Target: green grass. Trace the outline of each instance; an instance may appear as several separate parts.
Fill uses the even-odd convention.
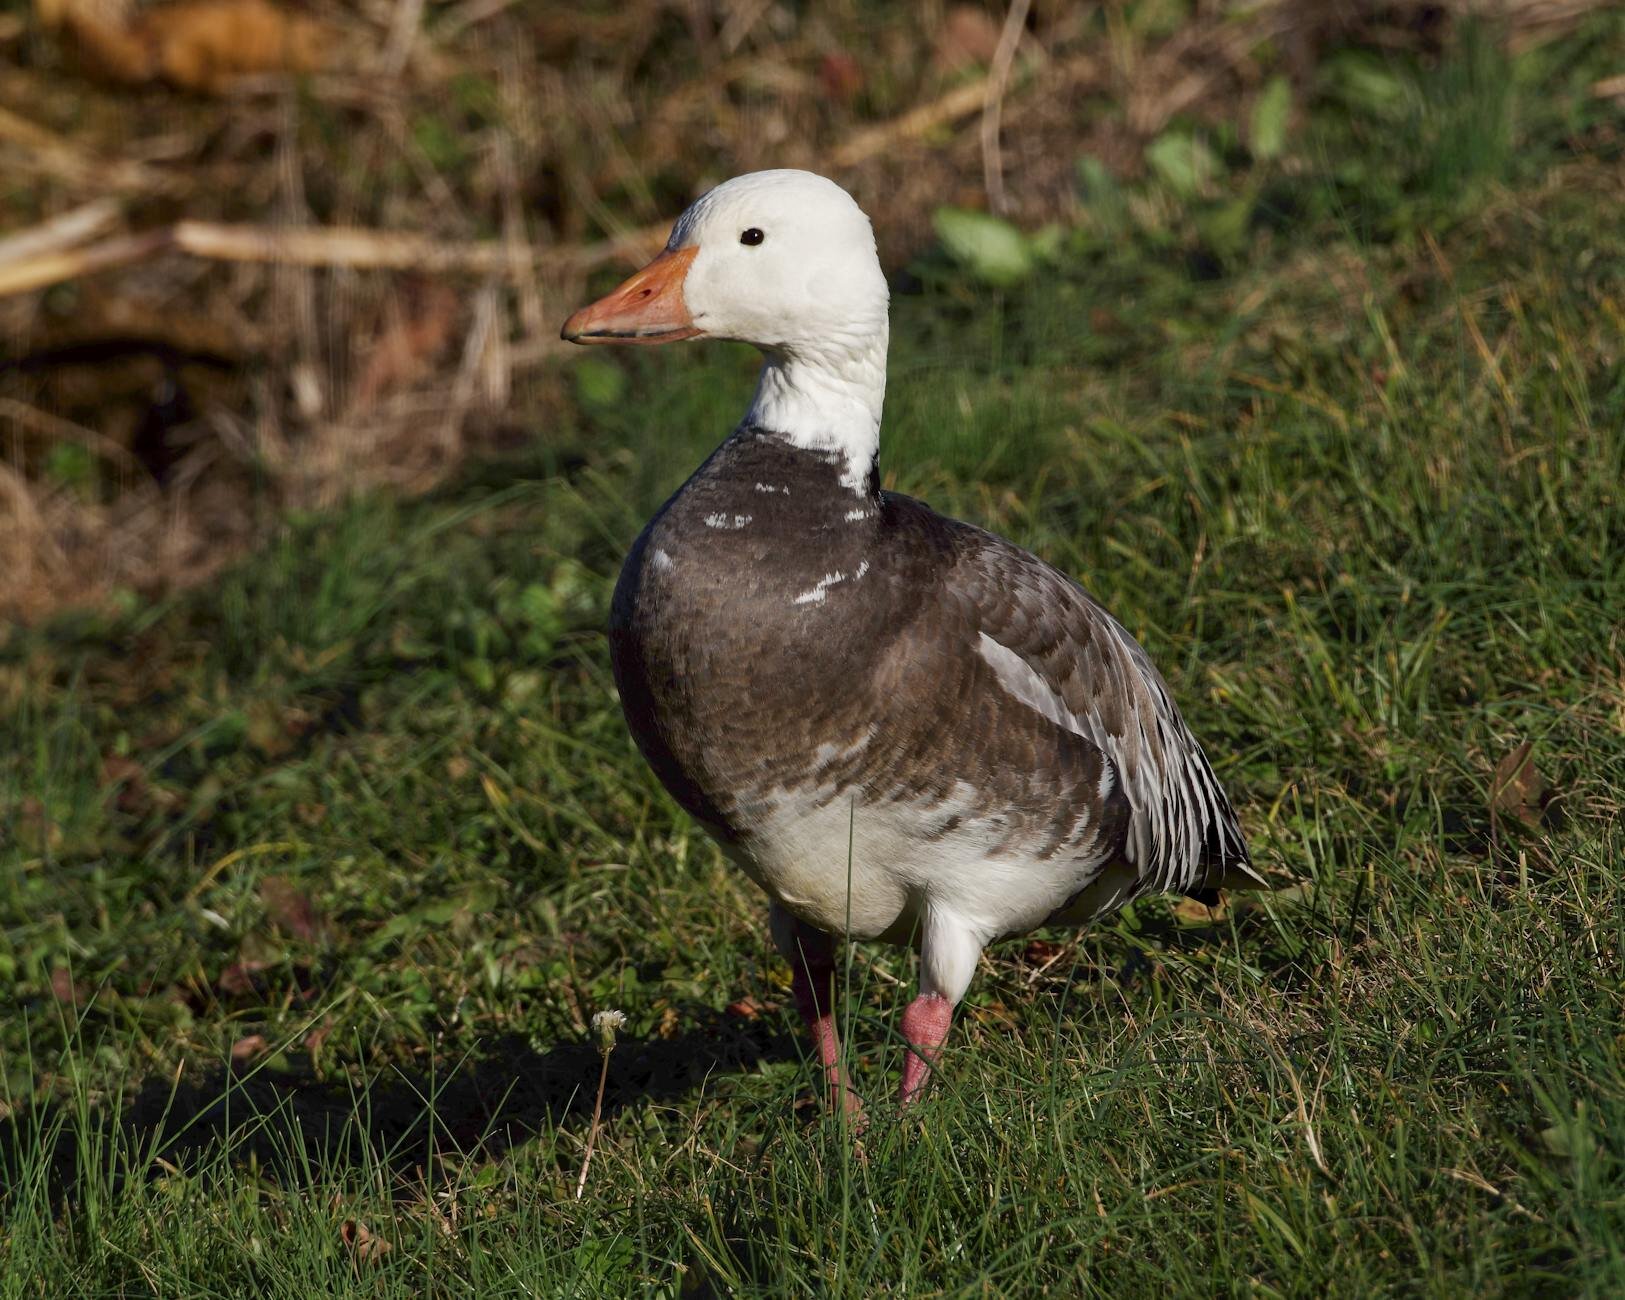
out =
[[[203,592],[11,637],[0,657],[0,988],[0,1293],[26,1295],[1180,1294],[1618,1294],[1625,1285],[1625,885],[1625,366],[1625,230],[1617,220],[1619,119],[1580,94],[1525,94],[1530,68],[1475,45],[1389,108],[1341,108],[1335,84],[1290,167],[1242,169],[1225,184],[1257,198],[1243,253],[1209,248],[1202,214],[1139,192],[1137,216],[1088,214],[1035,283],[998,295],[929,257],[898,301],[884,459],[894,485],[1015,537],[1084,580],[1157,657],[1232,792],[1262,865],[1310,887],[1198,924],[1151,899],[1087,933],[999,947],[984,962],[933,1096],[901,1123],[879,1104],[898,1077],[894,1019],[913,975],[907,954],[863,948],[849,967],[858,1084],[878,1101],[863,1157],[815,1102],[761,900],[659,790],[624,734],[599,631],[619,558],[647,514],[728,427],[750,391],[751,355],[724,347],[673,349],[579,370],[575,404],[546,411],[534,452],[410,504],[372,498],[288,528]],[[1526,739],[1556,798],[1536,826],[1490,810],[1495,765]],[[607,1006],[627,1012],[585,1197],[572,1199],[599,1065],[585,1021]],[[1596,37],[1539,56],[1583,86],[1598,62]]]

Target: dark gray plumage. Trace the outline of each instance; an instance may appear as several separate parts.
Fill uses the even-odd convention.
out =
[[[838,458],[793,447],[768,431],[745,427],[729,439],[663,507],[634,545],[616,591],[611,630],[615,675],[632,733],[662,781],[771,891],[781,839],[802,840],[781,824],[838,805],[850,825],[826,818],[834,838],[813,847],[831,884],[818,898],[782,899],[804,921],[827,928],[847,916],[847,840],[872,817],[913,824],[900,838],[919,856],[973,854],[1024,864],[1043,886],[1016,890],[1009,914],[965,917],[989,938],[1023,930],[1051,916],[1068,917],[1089,886],[1112,871],[1111,904],[1147,891],[1208,889],[1251,866],[1234,811],[1152,664],[1126,631],[1076,584],[1023,549],[899,494],[843,487]],[[910,871],[895,913],[856,908],[852,927],[859,934],[897,935],[921,919]],[[852,864],[854,895],[865,895],[863,875],[901,869],[861,857]],[[1051,904],[1035,919],[1035,893]]]

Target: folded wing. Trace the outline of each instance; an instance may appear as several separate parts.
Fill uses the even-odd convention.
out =
[[[976,538],[961,550],[948,586],[977,630],[977,648],[1005,690],[1055,724],[1092,741],[1107,756],[1131,808],[1122,856],[1139,872],[1138,893],[1206,891],[1223,884],[1263,883],[1254,870],[1234,810],[1202,750],[1181,717],[1160,674],[1126,629],[1075,583],[1033,555],[983,530],[970,529]]]

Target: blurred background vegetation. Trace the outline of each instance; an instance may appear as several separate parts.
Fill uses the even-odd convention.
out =
[[[675,0],[567,7],[526,1],[0,0],[0,1013],[0,1294],[573,1294],[1618,1294],[1625,1285],[1625,879],[1625,364],[1625,7],[1594,0],[890,4]],[[732,173],[785,164],[832,174],[873,214],[894,296],[883,470],[890,485],[1011,536],[1085,581],[1161,663],[1234,798],[1261,864],[1291,888],[1263,902],[1146,900],[1086,934],[1048,934],[989,953],[922,1123],[876,1126],[863,1163],[816,1103],[758,896],[660,791],[628,741],[610,683],[601,627],[619,560],[645,518],[738,418],[757,359],[734,344],[588,354],[556,340],[566,312],[643,260],[689,198]],[[908,954],[862,951],[851,969],[859,1087],[885,1095]],[[586,1196],[573,1200],[598,1064],[587,1022],[606,1005],[627,1013]]]
[[[471,456],[571,443],[570,404],[617,395],[616,363],[557,364],[556,326],[596,269],[636,266],[691,197],[727,175],[775,165],[832,173],[874,215],[886,263],[909,284],[951,263],[1005,288],[1060,262],[1110,258],[1129,246],[1201,280],[1264,254],[1281,232],[1335,231],[1407,247],[1547,168],[1552,154],[1614,159],[1625,87],[1602,0],[1188,3],[881,4],[682,0],[563,6],[495,0],[275,3],[271,0],[2,0],[0,13],[0,467],[0,609],[27,616],[195,581],[256,542],[283,512],[381,484],[422,492]]]

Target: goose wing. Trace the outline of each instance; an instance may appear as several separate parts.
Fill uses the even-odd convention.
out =
[[[1131,808],[1122,854],[1139,875],[1139,892],[1200,892],[1222,884],[1263,883],[1254,871],[1235,812],[1201,748],[1182,719],[1160,674],[1128,631],[1077,584],[1035,556],[990,533],[966,525],[948,586],[977,634],[976,648],[1006,691],[1056,725],[1092,741],[1109,760]]]

